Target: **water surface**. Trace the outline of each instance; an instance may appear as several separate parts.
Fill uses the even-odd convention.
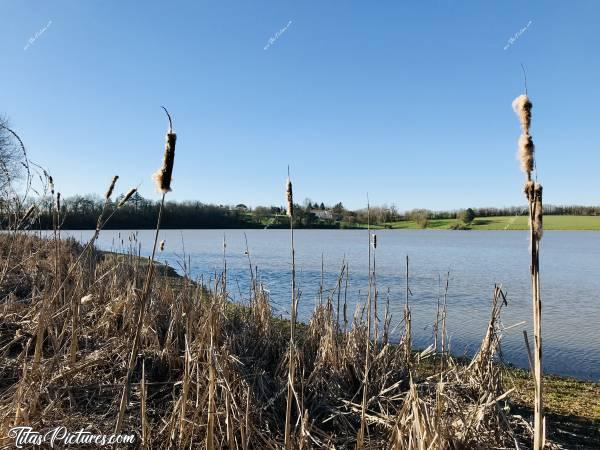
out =
[[[448,297],[448,332],[453,354],[473,354],[483,337],[489,317],[494,284],[501,284],[508,294],[508,306],[502,312],[503,334],[503,357],[508,362],[526,368],[527,360],[522,330],[527,330],[531,340],[531,304],[529,270],[528,233],[519,231],[377,230],[378,245],[375,255],[379,301],[382,307],[389,300],[393,326],[401,320],[406,290],[405,257],[409,255],[409,277],[415,346],[425,347],[431,344],[438,299],[442,295],[446,274],[450,271]],[[600,233],[581,231],[545,232],[541,246],[541,283],[542,287],[544,365],[547,372],[600,380],[600,335],[597,330],[600,323]],[[159,238],[166,241],[166,249],[157,258],[182,271],[185,261],[191,274],[208,281],[223,270],[223,239],[225,235],[229,288],[235,300],[247,302],[249,286],[249,257],[252,265],[258,268],[259,277],[269,290],[276,314],[287,315],[291,289],[289,231],[283,230],[164,230]],[[325,295],[336,287],[338,275],[344,258],[349,265],[348,310],[350,316],[358,302],[364,302],[368,286],[368,233],[360,230],[297,230],[295,240],[298,283],[301,293],[299,312],[301,320],[307,320],[318,300],[323,256]],[[104,250],[122,251],[129,247],[131,231],[102,231],[97,245]],[[143,255],[150,255],[154,231],[144,230],[136,233]],[[65,232],[80,240],[90,239],[91,231]],[[399,328],[393,332],[397,340],[400,332]],[[245,254],[247,236],[249,254]]]

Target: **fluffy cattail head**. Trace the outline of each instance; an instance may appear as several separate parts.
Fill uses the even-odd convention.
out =
[[[163,252],[165,247],[165,242],[163,239],[160,243],[160,251]]]
[[[293,198],[292,183],[290,178],[288,177],[286,185],[286,189],[287,209],[287,215],[290,217],[294,216],[293,215]]]
[[[54,185],[53,178],[52,176],[48,175],[48,180],[49,188],[52,196],[53,194],[54,196],[55,189]]]
[[[123,206],[137,191],[137,188],[131,188],[124,197],[119,203],[118,206],[119,208]]]
[[[36,206],[35,205],[31,205],[25,213],[25,214],[22,219],[22,222],[24,222],[28,220],[33,214],[36,208]]]
[[[524,191],[525,195],[529,202],[533,202],[534,200],[535,183],[533,181],[529,180],[525,183],[524,187]]]
[[[114,190],[114,188],[119,177],[118,175],[115,175],[112,180],[110,185],[106,193],[105,194],[105,199],[108,200],[109,200]]]
[[[523,172],[528,173],[532,172],[534,168],[534,157],[535,147],[532,138],[529,134],[523,134],[519,137],[518,146],[518,157],[521,164],[521,168]]]
[[[171,191],[171,186],[172,172],[174,163],[174,159],[176,139],[176,133],[167,133],[165,151],[161,168],[154,174],[154,178],[158,191],[164,193]]]
[[[512,106],[514,111],[518,115],[522,130],[524,134],[528,134],[530,128],[531,122],[531,114],[532,104],[527,95],[520,95],[513,101]]]
[[[174,132],[173,134],[171,117],[166,108],[162,107],[165,111],[169,120],[169,129],[166,135],[166,142],[162,165],[160,169],[153,175],[159,192],[166,193],[171,191],[171,183],[174,160],[176,141],[177,136]]]
[[[536,183],[533,188],[534,192],[534,215],[532,224],[535,237],[536,237],[537,241],[541,240],[543,233],[543,211],[542,192],[543,188],[540,184]]]
[[[527,95],[520,95],[513,101],[512,106],[519,119],[522,132],[518,142],[518,157],[520,161],[522,170],[527,174],[527,178],[530,179],[535,165],[534,158],[534,145],[529,131],[531,123],[531,114],[532,104]]]

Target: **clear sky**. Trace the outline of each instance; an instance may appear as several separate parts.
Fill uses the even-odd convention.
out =
[[[159,106],[165,104],[173,114],[178,139],[171,199],[191,199],[224,204],[283,204],[286,167],[291,166],[297,201],[342,202],[351,209],[365,206],[367,191],[373,204],[395,204],[401,210],[419,207],[435,209],[525,204],[521,191],[523,178],[515,156],[519,127],[510,102],[524,90],[520,62],[526,65],[529,93],[534,106],[532,132],[537,148],[537,161],[546,203],[598,204],[600,191],[600,30],[599,1],[460,1],[456,0],[388,1],[274,1],[60,1],[0,0],[0,109],[24,139],[32,159],[50,169],[62,194],[104,193],[112,174],[120,175],[120,192],[140,183],[142,195],[157,198],[150,175],[160,166],[167,120]]]

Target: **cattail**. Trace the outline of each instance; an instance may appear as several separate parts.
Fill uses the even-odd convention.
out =
[[[158,191],[164,193],[171,191],[171,185],[172,173],[174,162],[174,158],[176,142],[176,134],[172,132],[172,123],[171,118],[167,110],[163,107],[169,119],[169,130],[166,135],[166,140],[165,151],[161,168],[154,174],[154,179],[156,183]]]
[[[524,192],[528,201],[529,211],[530,243],[531,263],[530,268],[532,283],[533,320],[534,328],[534,342],[535,348],[533,365],[534,385],[534,435],[533,450],[540,450],[544,447],[545,435],[545,421],[543,415],[543,405],[542,348],[541,344],[542,322],[541,312],[542,306],[540,293],[539,274],[539,243],[542,236],[543,228],[542,223],[543,219],[542,186],[532,181],[532,172],[535,167],[534,152],[534,145],[530,133],[532,104],[526,95],[521,95],[513,101],[513,109],[517,113],[520,123],[522,132],[518,142],[519,154],[522,169],[527,175]]]
[[[534,168],[534,153],[535,147],[531,136],[529,132],[531,123],[531,114],[532,104],[526,95],[520,95],[512,103],[513,109],[518,116],[521,127],[522,133],[519,138],[518,145],[518,157],[521,163],[521,169],[527,174],[529,179],[530,175]]]
[[[512,106],[514,111],[518,115],[522,130],[524,134],[529,134],[529,131],[531,123],[531,114],[532,104],[529,99],[526,95],[520,95],[513,101]]]
[[[373,234],[373,248],[376,249],[377,247],[377,235],[375,234]]]
[[[534,198],[535,183],[533,181],[529,180],[525,183],[524,187],[524,191],[525,195],[528,200],[528,201],[533,202]]]
[[[536,183],[534,187],[534,207],[535,211],[534,216],[532,222],[534,234],[535,234],[537,241],[541,240],[543,233],[543,215],[542,192],[543,188],[540,184]]]
[[[36,209],[36,207],[35,205],[31,205],[26,212],[22,219],[22,222],[24,222],[28,220]]]
[[[157,247],[159,234],[161,227],[162,212],[164,208],[166,193],[171,190],[170,185],[174,159],[176,136],[172,131],[172,121],[169,113],[166,108],[162,107],[166,113],[169,120],[169,128],[166,137],[166,147],[162,166],[155,175],[155,179],[159,190],[163,193],[160,205],[151,256],[149,260],[148,270],[140,300],[140,305],[135,322],[137,323],[127,367],[126,380],[123,387],[114,434],[119,434],[122,428],[124,415],[129,399],[130,386],[134,368],[136,366],[136,362],[140,340],[140,332],[144,323],[145,307],[150,291],[154,270],[155,255]],[[214,408],[209,402],[210,418]],[[128,195],[134,193],[133,189]]]
[[[48,178],[49,188],[52,196],[53,195],[54,195],[55,188],[54,186],[53,177],[49,175],[48,174]]]
[[[58,192],[56,198],[56,209],[60,214],[61,204],[61,196],[60,192]]]
[[[521,168],[525,173],[529,173],[533,171],[534,167],[534,153],[535,147],[532,138],[529,134],[523,134],[519,137],[518,146],[518,156],[521,164]]]
[[[160,247],[159,247],[161,252],[163,252],[165,247],[165,242],[163,239],[160,243]]]
[[[108,200],[109,200],[111,195],[112,195],[114,188],[119,177],[118,175],[115,175],[112,180],[110,185],[106,193],[105,194],[105,199]]]
[[[290,178],[288,176],[286,188],[287,204],[287,215],[290,217],[294,216],[293,215],[293,198],[292,183]]]
[[[137,191],[137,188],[131,188],[126,194],[123,199],[119,202],[118,206],[119,208],[123,206]]]

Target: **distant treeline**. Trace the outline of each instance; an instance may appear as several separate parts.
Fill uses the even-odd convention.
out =
[[[595,216],[600,215],[600,206],[588,206],[572,205],[568,206],[544,205],[543,207],[545,215],[564,215],[587,216]],[[497,208],[493,207],[479,208],[472,208],[476,217],[487,217],[510,216],[520,215],[527,216],[529,207],[525,206]],[[426,211],[431,219],[449,219],[456,218],[463,210],[438,211],[420,210],[414,210],[406,214],[409,215],[415,211]]]
[[[228,228],[288,228],[290,223],[283,206],[275,206],[249,208],[241,203],[235,206],[207,204],[196,201],[166,202],[162,223],[163,228],[177,229]],[[392,222],[411,220],[420,223],[429,220],[462,218],[466,210],[433,211],[425,209],[417,209],[400,213],[395,206],[379,206],[355,211],[347,210],[341,202],[329,207],[322,203],[314,203],[307,199],[303,205],[295,205],[294,216],[294,226],[300,228],[351,228],[369,222],[374,225],[380,225]],[[60,214],[61,229],[94,229],[105,205],[105,200],[97,196],[86,196],[76,196],[62,200]],[[111,229],[150,229],[155,227],[159,208],[159,202],[144,198],[136,193],[126,205],[115,212],[105,227]],[[55,204],[51,198],[46,198],[36,204],[38,212],[33,228],[52,229],[55,218],[54,210]],[[561,206],[545,205],[544,210],[546,215],[600,215],[600,206]],[[469,213],[473,213],[475,218],[482,217],[528,215],[527,206],[500,208],[470,208]],[[122,197],[118,197],[108,203],[104,215],[104,219],[112,214]],[[3,208],[0,203],[0,215]]]
[[[252,210],[243,205],[231,206],[208,204],[197,201],[185,201],[181,202],[166,202],[160,227],[167,229],[249,228],[289,228],[289,219],[281,207],[257,207]],[[62,229],[94,229],[101,214],[105,220],[110,215],[110,219],[103,228],[108,229],[153,229],[156,225],[160,203],[135,194],[123,207],[116,209],[116,205],[120,202],[122,196],[116,198],[105,206],[105,200],[97,196],[76,196],[62,200],[59,218]],[[339,228],[339,223],[334,220],[322,220],[301,205],[295,205],[294,224],[300,228]],[[38,203],[38,214],[32,228],[51,229],[55,220],[55,204],[50,197]]]

